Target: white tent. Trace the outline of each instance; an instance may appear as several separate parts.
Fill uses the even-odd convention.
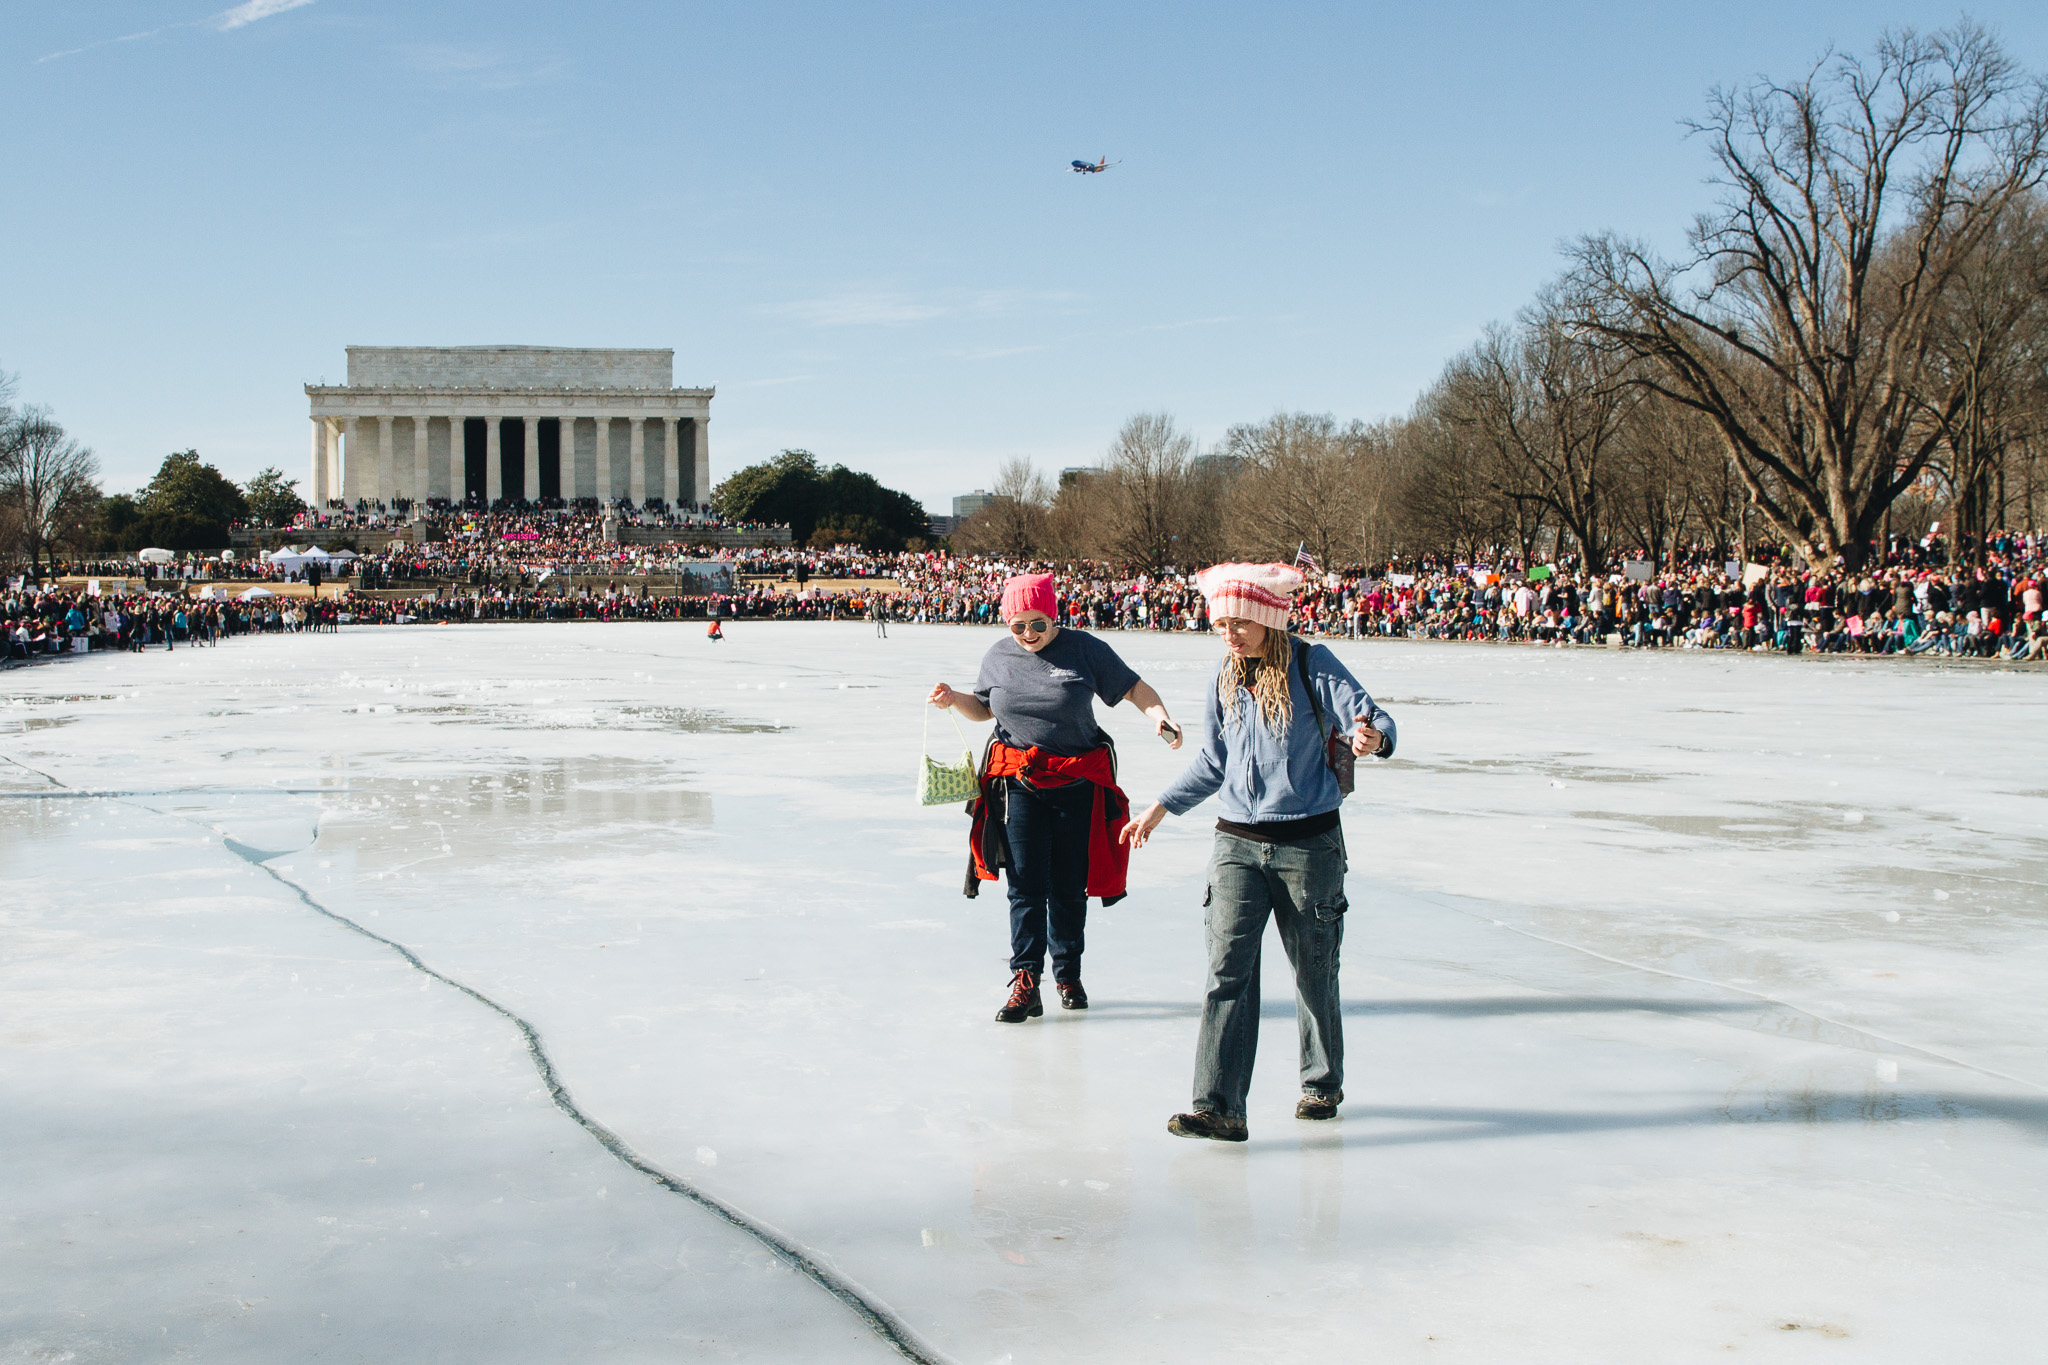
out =
[[[138,552],[137,557],[141,562],[159,564],[173,562],[176,557],[173,552],[159,548],[145,548]]]
[[[331,554],[317,546],[312,546],[302,550],[287,547],[271,552],[265,556],[269,563],[289,573],[302,572],[309,564],[318,566],[324,571],[331,570],[334,565],[356,558],[353,552],[344,550]]]
[[[249,588],[239,594],[237,600],[242,601],[249,601],[273,597],[276,595],[270,590],[259,586]]]

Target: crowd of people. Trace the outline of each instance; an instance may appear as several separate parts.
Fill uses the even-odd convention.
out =
[[[1574,562],[1473,565],[1432,560],[1330,569],[1310,564],[1293,616],[1303,635],[1834,654],[1914,654],[2036,660],[2048,657],[2042,583],[2048,578],[2048,537],[1999,531],[1977,547],[1897,539],[1864,571],[1823,573],[1766,550],[1732,563],[1711,554],[1619,559],[1596,573]],[[427,540],[399,539],[353,562],[349,591],[332,607],[212,605],[200,610],[249,618],[241,629],[300,629],[321,624],[480,621],[854,619],[913,623],[996,624],[1002,584],[1017,573],[1050,573],[1057,588],[1059,623],[1095,630],[1208,631],[1211,622],[1191,572],[1124,572],[1098,560],[1056,563],[932,551],[879,553],[849,547],[622,545],[605,537],[606,508],[436,510]],[[115,563],[74,566],[113,579],[111,596],[90,599],[81,589],[29,589],[8,599],[9,653],[16,658],[67,648],[78,638],[174,642],[191,627],[156,620],[209,580],[249,566],[217,561],[200,566]],[[683,573],[710,564],[732,591],[682,590]],[[137,622],[109,631],[106,605]],[[87,628],[66,625],[75,609]]]
[[[267,633],[332,632],[348,618],[346,604],[336,599],[305,600],[274,596],[247,600],[186,597],[183,593],[143,590],[95,595],[82,588],[22,588],[10,589],[0,601],[0,636],[4,636],[6,664],[15,667],[56,656],[106,651],[141,652],[154,646],[173,651],[180,645],[210,647],[235,636]]]

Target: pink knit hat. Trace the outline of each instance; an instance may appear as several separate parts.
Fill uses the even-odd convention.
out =
[[[1008,621],[1028,612],[1040,612],[1049,617],[1057,617],[1057,601],[1053,576],[1049,574],[1019,574],[1006,579],[1003,588],[1000,613],[1003,620]]]
[[[1285,629],[1295,594],[1306,582],[1302,574],[1293,568],[1279,563],[1258,564],[1228,563],[1216,565],[1196,575],[1196,585],[1208,600],[1210,619],[1232,617],[1251,620],[1272,628]]]

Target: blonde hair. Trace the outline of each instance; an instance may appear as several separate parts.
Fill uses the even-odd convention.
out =
[[[1259,659],[1260,666],[1251,688],[1260,717],[1275,734],[1284,734],[1291,723],[1292,713],[1290,682],[1293,654],[1290,635],[1285,629],[1269,627]],[[1237,718],[1249,660],[1227,653],[1218,683],[1221,704],[1232,722]]]

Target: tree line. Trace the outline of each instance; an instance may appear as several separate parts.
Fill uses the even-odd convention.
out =
[[[191,449],[167,455],[149,484],[132,494],[102,492],[97,455],[68,434],[45,405],[16,405],[17,380],[0,372],[0,555],[38,566],[64,555],[82,556],[155,547],[179,552],[216,550],[228,547],[231,527],[238,524],[286,525],[306,508],[295,492],[297,484],[273,466],[238,487]]]
[[[1979,26],[1966,22],[1934,33],[1888,32],[1866,58],[1829,54],[1792,81],[1763,79],[1714,91],[1689,132],[1707,148],[1716,196],[1670,256],[1615,233],[1591,233],[1567,247],[1565,268],[1526,306],[1450,361],[1406,415],[1372,424],[1297,413],[1235,427],[1207,454],[1162,413],[1131,418],[1096,468],[1052,483],[1021,459],[1000,469],[992,502],[956,531],[958,548],[991,553],[1101,555],[1152,568],[1232,557],[1289,557],[1303,543],[1325,563],[1556,556],[1603,568],[1618,553],[1657,558],[1695,550],[1735,559],[1760,540],[1788,547],[1811,566],[1861,568],[1894,530],[1919,536],[1940,521],[1946,541],[1980,557],[1988,529],[2041,526],[2048,497],[2048,90]]]
[[[790,526],[794,543],[828,545],[850,543],[883,553],[925,547],[929,521],[920,502],[910,495],[881,485],[874,477],[839,464],[825,468],[811,451],[788,448],[771,460],[743,468],[715,487],[710,501],[722,516],[734,521]]]

